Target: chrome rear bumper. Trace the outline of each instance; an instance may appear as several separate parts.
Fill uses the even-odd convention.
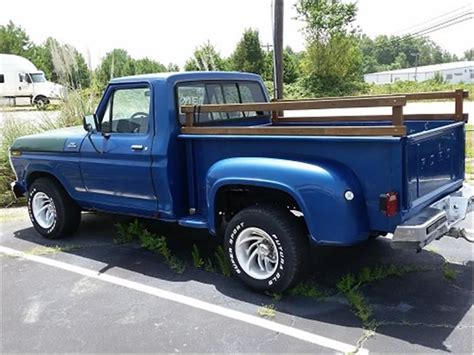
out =
[[[436,202],[430,206],[424,209],[418,214],[397,227],[392,239],[392,247],[397,248],[410,248],[421,249],[432,241],[456,231],[456,225],[464,219],[468,213],[474,210],[474,188],[470,186],[463,186],[462,188]]]

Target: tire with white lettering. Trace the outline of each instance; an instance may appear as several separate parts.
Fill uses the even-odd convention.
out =
[[[39,178],[33,182],[29,188],[28,197],[28,210],[30,218],[36,231],[45,237],[51,239],[56,239],[68,236],[74,233],[79,225],[81,217],[81,208],[74,202],[61,185],[51,178]]]
[[[281,292],[292,286],[303,271],[308,260],[309,246],[301,222],[287,210],[270,205],[248,207],[235,215],[227,226],[224,238],[225,249],[235,275],[247,285],[254,289],[262,291]]]

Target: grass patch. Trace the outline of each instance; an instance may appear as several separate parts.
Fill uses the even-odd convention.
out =
[[[315,284],[309,281],[303,281],[305,282],[301,282],[294,287],[289,290],[288,294],[292,296],[301,296],[318,299],[325,299],[328,295],[328,294],[319,289]]]
[[[368,86],[368,90],[361,94],[378,95],[406,93],[428,92],[445,91],[453,91],[459,89],[463,89],[470,92],[469,98],[464,100],[473,100],[474,84],[468,83],[459,83],[453,84],[437,82],[436,80],[428,80],[423,82],[399,81],[391,84],[377,85],[373,84]]]
[[[443,275],[446,280],[451,281],[455,281],[457,277],[458,272],[450,267],[449,263],[445,263],[443,266]]]
[[[268,304],[270,305],[262,305],[262,307],[259,307],[257,311],[257,314],[261,317],[269,319],[274,319],[276,316],[276,310],[274,305],[272,304]]]
[[[470,159],[474,159],[474,125],[467,125],[466,128],[466,158]]]

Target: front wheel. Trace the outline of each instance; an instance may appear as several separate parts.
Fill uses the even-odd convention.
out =
[[[39,178],[32,183],[29,189],[28,196],[28,209],[29,215],[35,229],[43,236],[50,239],[56,239],[70,235],[78,228],[81,217],[81,209],[70,197],[62,187],[55,180],[48,178]]]
[[[235,215],[227,226],[224,238],[225,248],[234,273],[239,279],[252,288],[261,291],[282,292],[294,284],[305,267],[308,259],[309,247],[305,238],[305,231],[300,222],[288,211],[277,207],[264,205],[246,208]]]
[[[48,104],[50,103],[49,99],[43,96],[38,96],[40,97],[35,98],[34,103],[39,110],[41,110],[45,109]]]

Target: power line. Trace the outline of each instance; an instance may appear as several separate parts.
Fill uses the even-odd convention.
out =
[[[401,37],[395,38],[387,42],[381,43],[375,46],[384,46],[388,44],[396,44],[403,41],[410,39],[426,36],[426,35],[448,27],[450,27],[459,23],[467,21],[472,19],[473,12],[471,11],[450,18],[449,20],[444,20],[436,24],[430,25],[430,26],[413,33],[407,34]]]
[[[461,15],[455,15],[457,16],[451,18],[448,20],[444,20],[444,21],[426,28],[410,34],[406,35],[407,36],[425,35],[425,31],[428,31],[432,29],[436,28],[440,26],[459,19],[466,16],[471,15],[474,13],[471,11],[469,12],[467,12]]]
[[[418,28],[435,20],[446,17],[447,16],[457,12],[461,10],[467,9],[471,10],[473,6],[469,4],[445,13],[429,19],[417,24],[408,27],[400,30],[392,34],[394,36],[399,36],[408,31],[414,29]]]

